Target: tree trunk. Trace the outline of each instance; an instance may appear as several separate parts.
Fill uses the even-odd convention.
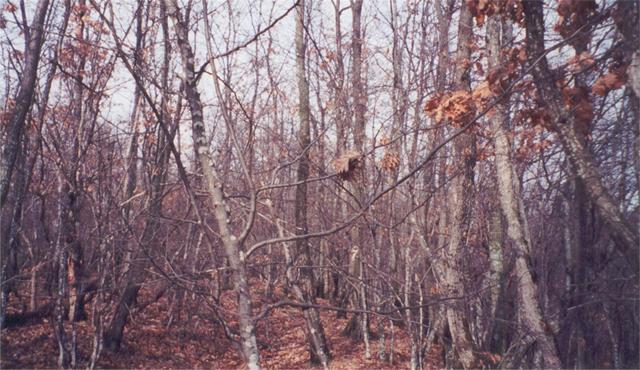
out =
[[[141,245],[131,246],[125,253],[123,264],[125,268],[124,287],[108,327],[104,334],[103,347],[110,351],[119,351],[123,339],[124,329],[128,322],[130,312],[136,302],[140,288],[144,280],[144,265],[139,265],[139,257],[143,254],[141,248],[148,248],[157,230],[157,223],[155,219],[161,211],[159,201],[162,191],[162,181],[168,159],[168,153],[166,149],[161,149],[159,158],[156,158],[154,165],[158,167],[151,177],[151,186],[149,200],[150,210],[141,237]],[[138,110],[142,108],[140,104],[141,92],[140,87],[136,85],[131,116],[131,126],[133,131],[130,140],[127,156],[128,163],[125,183],[124,208],[121,210],[125,223],[129,223],[131,203],[126,201],[132,197],[137,184],[138,150]],[[144,41],[144,33],[142,27],[142,21],[143,3],[139,0],[136,18],[136,46],[134,52],[134,68],[142,71],[141,58],[142,48]],[[169,41],[166,37],[167,22],[161,9],[163,31],[165,31],[164,49],[165,57],[162,74],[163,93],[167,91],[168,59],[170,55]],[[162,144],[163,133],[159,130],[160,139],[157,143],[159,148]],[[167,109],[162,109],[164,114]],[[165,99],[163,94],[163,103]]]
[[[230,209],[225,198],[222,188],[222,181],[213,165],[205,131],[202,103],[197,89],[194,62],[194,55],[188,40],[188,30],[186,24],[183,20],[176,0],[164,0],[169,15],[174,21],[174,26],[181,58],[183,73],[182,79],[185,93],[191,114],[192,124],[192,133],[196,157],[202,169],[207,190],[214,210],[214,214],[220,235],[230,267],[233,272],[234,287],[237,293],[239,322],[242,352],[248,367],[252,370],[260,368],[259,361],[259,355],[255,333],[255,325],[252,317],[251,298],[245,270],[244,258],[240,253],[240,243],[237,237],[232,234],[230,222]],[[210,64],[216,62],[212,58]]]
[[[637,229],[628,223],[623,216],[604,184],[601,176],[598,172],[597,166],[583,139],[579,137],[572,122],[574,116],[570,108],[563,105],[563,99],[550,70],[545,55],[543,2],[539,0],[523,1],[527,40],[527,53],[531,62],[535,63],[532,72],[538,92],[542,100],[547,106],[552,118],[551,124],[559,139],[568,158],[575,170],[578,177],[584,184],[586,194],[597,208],[603,220],[610,229],[610,235],[619,251],[626,257],[636,275],[640,269],[640,256],[639,251],[640,239]]]
[[[296,181],[300,183],[296,186],[295,201],[295,234],[300,235],[308,234],[307,209],[307,180],[309,176],[310,117],[309,85],[306,75],[306,44],[304,39],[305,15],[305,2],[303,0],[297,5],[295,38],[296,50],[296,65],[299,100],[298,104],[300,125],[298,133],[298,137],[301,153],[298,165]],[[314,308],[307,308],[303,314],[306,322],[308,338],[310,346],[310,358],[312,363],[319,363],[327,369],[330,354],[328,348],[318,310]],[[314,304],[315,300],[313,289],[315,285],[313,271],[310,267],[313,263],[308,239],[297,239],[296,244],[296,254],[303,256],[300,260],[301,265],[300,272],[302,280],[301,295],[305,302]]]
[[[27,37],[27,43],[24,66],[14,107],[10,113],[10,117],[7,128],[7,134],[2,145],[2,158],[0,162],[0,211],[4,214],[4,207],[6,202],[14,166],[20,147],[24,127],[28,111],[30,110],[36,85],[38,64],[40,60],[40,52],[44,39],[44,26],[50,0],[39,0],[35,8],[34,15]],[[8,279],[7,272],[7,265],[9,253],[9,243],[3,240],[0,246],[0,282],[4,283]],[[4,320],[8,295],[5,289],[0,289],[0,326]]]
[[[438,287],[443,286],[444,273],[441,260],[446,241],[448,216],[449,212],[448,199],[445,188],[447,156],[445,154],[434,163],[431,178],[434,183],[435,199],[439,201],[434,208],[438,210],[434,226],[439,236],[435,245],[427,244],[430,248],[429,257],[433,271],[430,281],[431,285]],[[451,10],[456,0],[436,0],[434,4],[437,22],[438,36],[438,55],[436,71],[436,93],[443,94],[446,88],[447,76],[447,71],[450,62],[449,49],[449,31],[452,14]],[[446,323],[446,308],[442,305],[434,305],[429,307],[429,314],[430,328],[427,337],[427,351],[435,342],[444,342],[444,334]],[[444,128],[440,127],[434,133],[433,143],[439,143],[444,136]],[[446,147],[441,151],[447,151]]]
[[[366,138],[365,125],[366,99],[362,79],[362,63],[363,65],[362,51],[363,39],[361,27],[361,16],[363,0],[351,0],[352,16],[352,91],[354,110],[354,125],[353,129],[354,137],[354,145],[356,149],[362,152],[364,148]]]
[[[58,347],[58,367],[65,368],[69,366],[70,356],[67,344],[67,335],[64,328],[65,310],[65,303],[67,295],[67,254],[66,239],[68,223],[66,219],[69,212],[69,208],[66,202],[68,190],[68,186],[63,174],[59,172],[58,177],[58,193],[60,198],[58,204],[58,231],[55,244],[55,255],[57,259],[57,277],[58,275],[55,309],[55,313],[54,332],[56,336]]]
[[[526,224],[522,218],[524,213],[519,204],[520,192],[511,159],[511,150],[507,135],[507,124],[508,116],[506,104],[500,103],[495,108],[495,115],[492,121],[494,136],[496,172],[500,204],[507,222],[507,231],[509,238],[513,241],[516,254],[515,266],[517,275],[519,303],[525,330],[533,336],[537,343],[539,352],[544,360],[544,366],[548,368],[559,368],[561,365],[553,336],[542,327],[545,322],[537,292],[538,288],[532,278],[531,268],[528,263],[531,258],[531,250],[530,241],[525,230]],[[500,52],[502,47],[500,31],[504,26],[497,17],[491,17],[487,26],[487,38],[489,57],[489,68],[496,68],[500,66],[501,60]]]
[[[3,157],[0,163],[0,206],[4,206],[8,192],[8,189],[21,139],[22,134],[28,111],[30,110],[34,94],[37,77],[37,71],[40,58],[40,52],[44,39],[44,26],[49,4],[49,0],[39,0],[34,11],[34,16],[27,35],[27,46],[25,52],[25,60],[24,67],[14,107],[10,114],[10,119],[8,124],[6,141],[3,145]]]
[[[361,25],[361,17],[363,0],[351,0],[352,22],[352,64],[351,73],[353,112],[353,125],[352,129],[355,150],[364,154],[366,138],[366,123],[365,119],[366,105],[366,97],[362,77],[362,67],[363,63],[362,50],[363,39]],[[357,222],[349,231],[351,244],[349,254],[349,276],[354,277],[357,270],[359,273],[360,259],[364,257],[362,251],[364,233],[363,226]],[[358,341],[365,339],[364,331],[370,328],[364,327],[362,314],[354,314],[342,332],[352,339]],[[363,160],[359,173],[351,186],[351,190],[359,201],[363,201],[366,188],[366,166]],[[344,284],[345,294],[352,293],[345,297],[350,301],[351,308],[361,308],[361,297],[366,294],[360,290],[365,289],[364,285],[358,284],[354,290],[349,289],[348,284]]]
[[[451,296],[461,296],[465,294],[463,275],[464,267],[463,261],[465,247],[464,243],[467,239],[473,202],[475,155],[476,150],[475,135],[467,131],[454,139],[454,155],[462,172],[452,179],[449,197],[452,211],[449,227],[450,233],[450,239],[445,251],[444,266],[444,278],[447,294]],[[464,300],[456,299],[447,309],[447,318],[457,359],[464,368],[471,368],[476,367],[476,356],[473,349],[472,337],[469,331],[464,306]],[[466,3],[462,1],[459,19],[456,61],[456,67],[454,82],[457,90],[470,90],[469,71],[467,65],[471,55],[470,45],[473,19]]]

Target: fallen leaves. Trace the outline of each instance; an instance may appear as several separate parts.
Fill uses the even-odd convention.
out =
[[[137,314],[127,327],[122,349],[116,354],[104,351],[98,364],[98,368],[211,368],[234,369],[243,368],[244,364],[239,354],[212,318],[212,313],[201,305],[194,305],[187,300],[181,315],[175,317],[174,325],[166,327],[172,302],[166,297],[162,297],[159,301]],[[309,366],[308,343],[305,338],[304,321],[301,310],[297,308],[283,307],[272,312],[267,319],[259,322],[257,330],[262,365],[266,368],[318,368]],[[334,311],[320,311],[321,318],[333,355],[331,368],[342,369],[386,369],[407,368],[410,361],[410,340],[405,330],[394,328],[394,340],[393,347],[387,342],[388,350],[394,351],[394,364],[380,360],[375,356],[369,360],[364,357],[364,344],[354,342],[340,334],[350,318],[337,318]],[[3,355],[0,362],[1,368],[56,368],[57,346],[49,323],[39,322],[2,331]],[[93,328],[89,321],[78,322],[80,359],[88,359],[92,351]],[[426,366],[430,368],[442,368],[442,347],[434,345],[428,355]],[[229,290],[223,293],[220,303],[230,311],[235,311],[235,291]],[[252,291],[262,288],[258,280],[252,280],[251,285]],[[273,292],[278,296],[284,293],[279,285]],[[141,292],[143,298],[152,293],[145,288]],[[372,318],[371,328],[376,328],[378,318]],[[256,300],[256,310],[265,302]],[[66,331],[70,332],[70,322],[65,322]],[[330,304],[323,299],[318,299],[319,304]],[[229,322],[232,326],[237,324],[234,318]],[[387,341],[391,328],[387,326]],[[379,342],[374,340],[371,345],[378,346]]]

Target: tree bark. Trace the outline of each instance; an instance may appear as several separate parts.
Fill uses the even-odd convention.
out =
[[[362,52],[363,39],[361,25],[361,17],[363,0],[351,0],[352,16],[352,91],[354,110],[354,124],[353,128],[354,136],[354,145],[357,150],[363,151],[366,138],[365,125],[366,99],[362,79],[362,67],[363,63]]]
[[[306,44],[304,39],[305,15],[305,1],[301,0],[297,7],[295,36],[296,54],[296,71],[299,97],[298,106],[298,116],[300,123],[298,134],[298,138],[301,154],[298,164],[296,181],[300,183],[296,186],[295,201],[295,234],[300,235],[308,234],[307,195],[307,180],[309,176],[310,117],[309,85],[306,75]],[[307,308],[303,314],[307,327],[307,334],[310,346],[310,358],[312,363],[319,363],[327,369],[330,355],[322,324],[318,310],[314,308]],[[298,239],[296,243],[296,253],[301,256],[300,263],[300,272],[302,280],[301,298],[307,303],[315,304],[313,289],[315,285],[313,271],[311,267],[312,263],[311,253],[308,239]]]
[[[196,157],[201,166],[205,181],[205,185],[210,197],[216,221],[230,267],[233,272],[234,287],[237,293],[239,322],[242,352],[249,369],[259,369],[259,355],[255,333],[255,325],[252,317],[251,298],[244,263],[244,257],[240,253],[240,243],[237,237],[232,233],[230,221],[230,209],[225,198],[222,188],[222,181],[214,167],[211,159],[211,155],[206,138],[202,103],[196,86],[197,82],[194,70],[194,54],[188,40],[188,31],[176,0],[164,0],[169,16],[174,19],[174,24],[183,72],[182,80],[192,119],[192,133]]]
[[[32,23],[25,35],[26,39],[25,61],[14,107],[10,113],[10,117],[7,128],[5,140],[2,145],[2,159],[0,159],[0,211],[4,212],[5,205],[9,191],[9,187],[16,159],[21,146],[23,132],[27,115],[31,107],[36,85],[38,64],[40,60],[40,52],[44,39],[44,24],[48,12],[49,0],[39,0],[36,6]],[[7,274],[9,249],[9,243],[4,240],[0,246],[0,282],[4,283],[9,278]],[[0,289],[0,326],[4,319],[8,295],[5,289]]]
[[[70,211],[67,202],[68,185],[62,173],[58,173],[58,192],[60,199],[58,203],[58,231],[55,246],[55,254],[57,261],[57,290],[55,308],[55,313],[54,332],[56,336],[58,347],[58,367],[63,368],[69,367],[70,355],[67,343],[67,335],[64,327],[65,311],[65,302],[67,294],[67,258],[68,254],[66,246],[66,235],[68,235],[68,222],[66,219]]]
[[[352,48],[351,83],[351,93],[353,108],[353,122],[352,127],[354,147],[356,151],[364,154],[366,138],[366,123],[365,119],[366,105],[366,99],[362,77],[362,68],[363,64],[362,49],[363,39],[361,25],[361,20],[363,0],[351,0],[352,24],[352,35],[351,40]],[[360,260],[363,256],[362,249],[364,226],[357,222],[349,231],[351,243],[349,253],[349,276],[354,277],[357,270],[359,273]],[[368,334],[364,334],[368,328],[363,326],[363,314],[354,314],[342,332],[352,339],[358,341],[366,339]],[[358,201],[363,201],[366,188],[366,165],[363,160],[357,176],[350,188]],[[355,308],[362,306],[361,297],[366,295],[359,290],[366,288],[359,283],[354,291],[349,291],[348,284],[344,284],[345,297],[349,299],[351,306]]]
[[[5,203],[17,153],[19,149],[22,135],[28,111],[30,110],[34,94],[37,77],[37,71],[40,58],[40,52],[44,39],[44,25],[47,14],[49,4],[49,0],[39,0],[35,8],[34,15],[31,25],[28,29],[27,38],[27,47],[25,51],[25,63],[14,107],[11,113],[7,131],[6,141],[3,146],[3,157],[0,163],[0,206],[4,206]]]
[[[445,248],[447,229],[447,224],[449,211],[447,194],[445,189],[447,156],[446,154],[434,161],[431,180],[434,184],[433,188],[435,192],[434,199],[440,200],[434,208],[438,209],[435,225],[438,235],[437,242],[430,245],[429,256],[433,270],[431,278],[431,283],[435,286],[443,286],[444,273],[441,262],[442,252]],[[445,92],[447,80],[447,71],[450,62],[449,49],[449,31],[453,6],[456,0],[436,0],[434,4],[437,22],[438,42],[438,54],[435,82],[436,93],[441,94]],[[446,323],[446,308],[441,305],[429,306],[430,331],[427,336],[427,350],[436,342],[443,342]],[[444,136],[444,127],[435,129],[433,143],[439,143]],[[447,151],[446,146],[441,151]]]
[[[543,2],[539,0],[523,1],[525,17],[527,53],[533,65],[532,72],[539,95],[546,105],[552,118],[551,125],[558,136],[565,152],[576,172],[577,177],[581,179],[584,184],[586,194],[597,208],[603,220],[610,229],[610,235],[619,251],[626,257],[636,275],[640,270],[640,256],[639,252],[640,238],[637,231],[623,216],[604,184],[601,176],[598,172],[597,166],[583,139],[578,135],[572,122],[573,117],[570,109],[562,104],[563,100],[560,92],[556,85],[545,55]]]
[[[452,212],[449,225],[450,239],[445,251],[444,266],[444,278],[447,294],[453,296],[460,296],[465,294],[463,273],[464,269],[463,259],[473,203],[475,155],[476,150],[475,135],[467,131],[454,139],[454,155],[462,172],[452,179],[449,196]],[[469,331],[464,306],[464,300],[457,299],[446,310],[447,319],[457,359],[464,368],[471,368],[476,367],[476,356],[473,349],[472,337]],[[470,48],[472,27],[472,16],[466,2],[462,0],[460,9],[454,84],[457,90],[470,90],[469,65],[471,54]]]
[[[139,291],[144,280],[144,264],[140,265],[138,260],[143,253],[142,248],[148,248],[152,242],[158,226],[155,218],[161,213],[160,199],[162,192],[162,184],[168,159],[168,150],[164,148],[159,150],[159,156],[152,162],[156,167],[150,180],[150,193],[148,198],[149,214],[140,239],[141,245],[133,246],[126,251],[123,262],[125,268],[124,286],[113,315],[107,329],[104,334],[104,348],[111,351],[119,351],[123,339],[125,326],[127,325],[130,312],[136,303]],[[126,201],[132,197],[137,184],[138,128],[138,110],[140,109],[141,89],[136,85],[131,116],[132,133],[127,157],[128,162],[125,184],[124,208],[121,210],[125,223],[129,223],[131,203]],[[141,57],[145,34],[142,23],[143,1],[138,1],[138,7],[136,16],[136,43],[133,66],[138,71],[142,70],[142,61]],[[171,51],[167,35],[168,31],[165,15],[161,5],[161,19],[164,36],[164,50],[165,58],[162,72],[163,104],[162,114],[167,113],[164,104],[166,99],[164,95],[168,89],[167,83],[169,62]],[[157,147],[161,149],[164,136],[163,132],[159,130]]]
[[[524,212],[519,206],[520,190],[511,160],[511,150],[507,134],[508,109],[506,104],[500,103],[494,108],[495,114],[492,120],[492,126],[494,137],[496,173],[500,205],[507,222],[507,234],[513,242],[516,253],[515,267],[517,276],[518,293],[521,316],[526,331],[535,338],[546,368],[558,368],[562,366],[553,338],[543,327],[545,321],[537,294],[538,288],[532,277],[531,268],[528,263],[531,259],[531,248],[530,241],[525,230],[526,224],[523,219]],[[487,37],[489,69],[498,68],[501,62],[501,30],[506,25],[498,17],[494,16],[489,19],[487,26]]]

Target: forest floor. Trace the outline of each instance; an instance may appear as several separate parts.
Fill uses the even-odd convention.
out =
[[[228,369],[245,368],[239,354],[224,335],[221,325],[205,318],[214,316],[202,307],[190,307],[197,313],[190,318],[184,317],[174,320],[171,326],[167,327],[170,305],[167,297],[163,297],[142,311],[133,315],[127,327],[121,349],[116,353],[103,351],[97,366],[103,368],[203,368]],[[257,337],[260,347],[261,364],[265,369],[287,369],[310,368],[308,346],[304,332],[304,322],[299,308],[285,307],[272,311],[266,320],[262,320],[257,327]],[[371,340],[372,359],[365,359],[364,343],[356,343],[340,334],[349,319],[337,317],[335,312],[322,310],[321,316],[333,358],[330,365],[331,369],[387,369],[408,368],[410,359],[410,344],[406,331],[400,327],[394,328],[394,344],[390,345],[390,324],[386,328],[387,356],[391,347],[394,353],[394,362],[378,360],[377,353],[380,345],[379,340]],[[51,318],[45,318],[14,327],[3,329],[1,338],[0,368],[55,368],[58,352]],[[77,322],[79,342],[80,367],[85,367],[92,350],[94,330],[90,320]],[[440,350],[434,347],[427,359],[428,367],[442,368]],[[234,292],[228,291],[222,297],[223,306],[228,307],[234,306]],[[142,290],[141,301],[152,294],[148,291]],[[71,330],[70,322],[65,322],[67,333]],[[8,312],[16,311],[16,305],[12,304]],[[318,304],[327,304],[322,299]],[[372,331],[377,325],[371,325]]]

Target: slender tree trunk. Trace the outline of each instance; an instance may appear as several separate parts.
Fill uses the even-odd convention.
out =
[[[296,181],[300,183],[296,186],[295,201],[295,234],[304,235],[308,233],[307,208],[307,186],[305,182],[309,176],[309,162],[310,126],[309,85],[306,75],[306,44],[304,39],[305,9],[305,2],[303,0],[297,5],[295,38],[296,50],[296,65],[299,99],[298,104],[300,125],[298,132],[298,139],[301,152],[297,172]],[[319,363],[327,369],[330,354],[328,348],[318,310],[314,308],[307,308],[303,314],[307,327],[307,332],[310,348],[311,363]],[[308,303],[315,303],[313,288],[315,287],[313,269],[310,267],[313,263],[308,239],[298,239],[296,243],[296,254],[303,256],[300,260],[300,273],[302,280],[301,298]]]
[[[637,229],[632,226],[623,216],[604,184],[596,163],[582,138],[578,135],[572,122],[574,118],[570,108],[563,105],[563,99],[550,70],[545,55],[543,2],[539,0],[523,1],[527,40],[527,54],[534,65],[532,72],[538,92],[547,106],[552,117],[551,124],[558,136],[568,158],[575,170],[578,177],[584,184],[586,193],[589,198],[596,206],[603,220],[610,230],[610,235],[619,251],[625,256],[636,274],[640,271],[640,256],[639,252],[640,240]]]
[[[26,36],[27,38],[24,67],[19,86],[14,108],[10,113],[10,117],[7,129],[7,134],[2,145],[2,158],[0,162],[0,211],[4,211],[15,162],[21,146],[23,132],[26,119],[32,104],[37,78],[37,71],[40,58],[40,52],[44,39],[44,28],[50,0],[39,0],[36,6],[32,23]],[[3,239],[0,246],[0,282],[4,283],[8,278],[7,274],[9,250],[9,243]],[[4,321],[8,296],[5,288],[0,290],[0,327]]]
[[[640,29],[637,24],[640,20],[640,2],[637,0],[618,0],[616,3],[616,11],[617,15],[614,20],[618,29],[623,37],[624,43],[621,48],[630,58],[630,64],[627,71],[628,80],[627,84],[633,92],[630,98],[635,100],[635,104],[639,104],[638,101],[640,98],[640,45],[638,45],[638,39],[640,36]],[[636,140],[640,140],[639,136]],[[639,123],[636,120],[636,125]]]
[[[321,324],[318,310],[305,309],[302,312],[306,325],[306,332],[310,346],[310,354],[313,363],[314,361],[313,356],[317,356],[316,362],[322,364],[323,368],[328,369],[328,362],[330,354],[325,338],[324,347],[322,347],[320,340],[324,339],[324,330]],[[309,303],[308,298],[308,294],[304,291],[305,287],[298,284],[294,269],[296,268],[291,251],[287,243],[283,243],[285,262],[287,267],[285,272],[288,286],[296,298],[302,302]],[[271,203],[267,203],[271,215],[275,222],[278,231],[278,235],[281,239],[286,236],[281,221],[278,217]],[[326,352],[324,354],[326,362],[322,363],[322,359],[319,355],[316,348],[324,348]],[[319,325],[315,325],[316,321]]]
[[[345,69],[343,48],[341,15],[343,11],[340,0],[335,0],[333,3],[334,8],[335,34],[335,76],[331,81],[332,94],[335,98],[334,120],[336,127],[336,132],[335,153],[340,154],[345,152],[347,148],[347,124],[346,113],[348,105],[348,95],[345,88]],[[330,284],[332,289],[331,298],[332,302],[340,305],[344,303],[342,294],[347,284],[342,280],[342,276],[337,271],[332,271],[330,275],[332,283]],[[334,220],[342,219],[344,215],[345,205],[341,200],[344,190],[340,189],[335,199],[333,211]],[[329,256],[329,260],[334,262],[337,265],[343,252],[331,247]],[[347,315],[343,312],[337,312],[338,317]]]
[[[49,0],[39,0],[35,7],[33,20],[28,30],[27,37],[27,47],[25,51],[25,58],[24,67],[14,107],[10,114],[6,140],[3,145],[3,156],[0,165],[0,206],[4,206],[6,199],[15,161],[20,145],[22,135],[28,111],[30,110],[36,86],[38,65],[40,60],[40,52],[44,39],[44,27],[49,5]]]
[[[531,258],[531,250],[530,241],[525,230],[526,225],[522,218],[524,213],[519,204],[520,192],[511,160],[511,150],[507,135],[507,126],[508,116],[507,107],[503,102],[495,106],[495,114],[492,121],[494,136],[496,171],[500,204],[507,222],[507,231],[509,238],[513,241],[516,254],[515,270],[517,275],[519,303],[525,330],[535,338],[538,350],[542,356],[545,368],[560,368],[561,364],[553,338],[550,333],[544,330],[544,319],[537,292],[538,288],[532,277],[531,268],[528,263]],[[497,17],[491,17],[487,25],[487,39],[489,55],[489,68],[496,68],[500,66],[501,58],[501,28],[504,28],[504,21],[500,21]]]
[[[361,24],[362,0],[351,0],[352,22],[352,65],[351,71],[353,115],[353,124],[352,129],[354,140],[354,149],[364,154],[366,137],[366,123],[365,119],[366,99],[362,77],[362,69],[363,63],[362,50],[363,40]],[[364,239],[363,225],[357,222],[350,230],[351,244],[349,254],[350,258],[349,267],[349,276],[355,277],[355,271],[359,273],[360,259],[364,258],[362,251]],[[348,323],[343,332],[355,340],[364,340],[369,336],[364,334],[368,327],[363,326],[365,320],[362,314],[354,314]],[[366,189],[366,165],[363,160],[360,172],[351,188],[357,199],[362,202]],[[360,290],[365,289],[365,284],[357,284],[349,297],[351,306],[355,308],[360,307],[365,303],[360,300],[365,294]],[[343,288],[348,289],[346,283]]]
[[[587,195],[585,185],[580,178],[574,177],[568,180],[571,184],[572,196],[570,207],[571,216],[566,220],[570,223],[571,233],[568,255],[569,275],[571,279],[570,290],[570,306],[581,305],[585,299],[586,275],[588,263],[584,258],[584,251],[591,249],[593,245],[589,239],[589,216],[592,207],[591,202]],[[568,319],[570,323],[572,336],[576,338],[575,367],[582,369],[585,365],[585,354],[584,347],[589,345],[588,341],[591,336],[585,335],[589,330],[588,318],[583,314],[583,310],[578,309],[573,311]],[[577,55],[588,51],[588,46],[592,37],[592,27],[584,27],[580,37],[574,39],[569,42]],[[585,144],[587,150],[591,153],[588,143],[592,125],[591,119],[587,121],[575,119],[572,123],[578,136]],[[575,88],[585,91],[589,91],[590,87],[588,83],[589,71],[583,71],[576,74],[574,82]],[[586,26],[589,21],[588,17],[580,17],[577,21],[582,26]],[[565,359],[565,363],[570,364],[568,355]],[[575,169],[571,169],[575,174]]]
[[[65,311],[65,302],[68,294],[67,279],[67,243],[66,238],[68,234],[68,215],[70,211],[67,202],[67,195],[69,188],[63,173],[58,173],[58,193],[60,198],[58,204],[58,231],[55,246],[55,253],[58,271],[57,290],[55,308],[55,316],[54,331],[56,336],[58,347],[58,367],[65,368],[69,366],[70,356],[67,340],[67,335],[64,327]]]
[[[411,346],[410,355],[410,366],[411,370],[415,370],[419,367],[418,356],[418,349],[416,345],[415,330],[414,320],[412,316],[412,309],[406,308],[404,312],[406,324],[406,328],[409,334]],[[412,282],[411,278],[413,272],[411,260],[412,260],[409,245],[405,245],[403,251],[405,268],[404,279],[404,301],[403,303],[405,307],[412,307],[411,299]]]
[[[446,182],[446,172],[447,156],[443,155],[433,165],[432,179],[436,193],[434,198],[441,201],[437,205],[438,210],[435,225],[438,235],[437,241],[429,252],[431,263],[433,270],[431,282],[435,286],[442,286],[444,277],[441,260],[446,241],[449,209],[448,204],[448,198],[444,186]],[[445,92],[447,77],[447,71],[450,62],[449,49],[449,31],[452,14],[450,13],[456,0],[436,0],[434,4],[437,22],[438,42],[438,58],[436,70],[436,93],[441,94]],[[444,343],[444,334],[446,323],[446,310],[442,304],[429,307],[430,330],[427,336],[427,351],[436,342]],[[444,128],[435,129],[433,143],[439,143],[444,136]],[[441,151],[447,151],[446,147]]]
[[[452,212],[449,222],[450,240],[445,252],[446,258],[443,259],[445,273],[444,278],[447,294],[453,296],[460,296],[465,294],[463,273],[464,269],[463,259],[473,202],[475,154],[476,150],[475,135],[466,131],[454,140],[454,153],[461,173],[452,179],[449,196]],[[465,313],[464,300],[457,299],[447,309],[447,319],[457,359],[464,368],[471,368],[476,367],[476,356],[473,349],[472,337],[469,331]],[[459,90],[470,90],[469,71],[467,65],[471,55],[470,45],[473,20],[466,3],[462,1],[459,19],[456,61],[456,69],[454,79],[455,86]]]
[[[17,169],[13,184],[15,189],[11,201],[7,202],[5,206],[8,212],[8,223],[1,225],[0,236],[0,243],[2,243],[2,260],[2,283],[0,288],[2,296],[2,307],[4,308],[7,302],[10,291],[18,292],[18,285],[16,281],[6,281],[18,273],[17,256],[20,248],[18,234],[21,224],[23,212],[23,207],[30,181],[32,166],[35,161],[35,155],[30,167],[27,157],[30,143],[28,138],[24,138],[19,148],[16,148],[19,152],[16,159]],[[0,325],[4,320],[4,311],[0,317]]]
[[[205,184],[214,210],[214,214],[220,235],[230,267],[233,272],[234,287],[237,293],[239,322],[242,352],[248,367],[252,370],[260,368],[259,361],[259,355],[255,333],[255,324],[252,317],[251,298],[246,276],[244,256],[240,254],[240,243],[237,237],[231,232],[230,215],[230,209],[225,198],[222,188],[223,183],[213,165],[206,137],[202,103],[197,89],[194,69],[194,55],[188,40],[188,32],[186,24],[183,19],[176,0],[164,0],[168,15],[174,20],[174,26],[181,58],[183,73],[182,79],[187,101],[190,109],[192,122],[192,132],[195,154],[204,174]],[[216,60],[210,60],[211,64]]]
[[[366,98],[362,78],[362,70],[363,62],[362,51],[363,39],[361,25],[361,17],[363,0],[351,0],[352,20],[352,93],[354,109],[354,124],[353,128],[354,136],[354,145],[357,150],[363,151],[366,138],[365,128],[366,128],[365,114],[366,110]]]
[[[87,116],[85,105],[86,96],[84,85],[85,68],[87,60],[86,56],[81,54],[78,58],[73,89],[73,95],[71,107],[76,130],[74,134],[73,145],[69,167],[71,187],[68,196],[73,225],[67,231],[73,239],[69,249],[69,320],[75,321],[86,316],[82,307],[83,295],[81,285],[83,278],[83,250],[79,233],[81,200],[80,181],[80,159],[82,150],[85,127]],[[79,0],[77,9],[83,9],[78,12],[78,23],[75,28],[75,42],[81,44],[85,43],[85,24],[84,19],[86,4],[85,0]],[[75,366],[76,344],[75,326],[73,334],[72,366]]]
[[[503,253],[503,239],[502,230],[503,226],[502,221],[501,212],[496,210],[490,222],[489,258],[489,265],[488,278],[490,294],[490,300],[489,317],[490,323],[487,328],[484,339],[485,344],[488,345],[492,342],[493,330],[495,326],[495,319],[502,289],[502,282],[504,266]]]
[[[151,179],[151,189],[149,199],[150,208],[149,215],[142,233],[141,240],[142,245],[133,246],[126,251],[123,259],[124,271],[124,286],[113,315],[104,336],[103,344],[106,349],[112,351],[119,351],[123,339],[124,329],[128,322],[130,312],[136,302],[141,285],[144,280],[144,266],[139,265],[139,258],[142,254],[141,248],[148,248],[157,230],[157,223],[155,219],[160,212],[159,203],[159,198],[161,191],[161,183],[168,154],[164,154],[163,159],[156,160],[154,164],[158,167]],[[131,207],[131,202],[126,201],[132,197],[137,184],[138,146],[137,118],[140,107],[141,90],[137,85],[134,91],[134,98],[131,116],[131,126],[133,131],[131,137],[127,155],[128,164],[125,185],[125,204],[122,210],[124,222],[128,224]],[[144,42],[144,35],[142,25],[143,2],[138,0],[138,7],[136,15],[136,46],[134,52],[134,68],[142,70],[141,55]],[[168,59],[170,55],[170,48],[166,46],[169,42],[165,32],[165,62],[162,73],[163,81],[163,91],[167,89],[166,82],[168,71]],[[163,16],[163,30],[167,30],[166,20]],[[162,139],[162,131],[158,132]]]

